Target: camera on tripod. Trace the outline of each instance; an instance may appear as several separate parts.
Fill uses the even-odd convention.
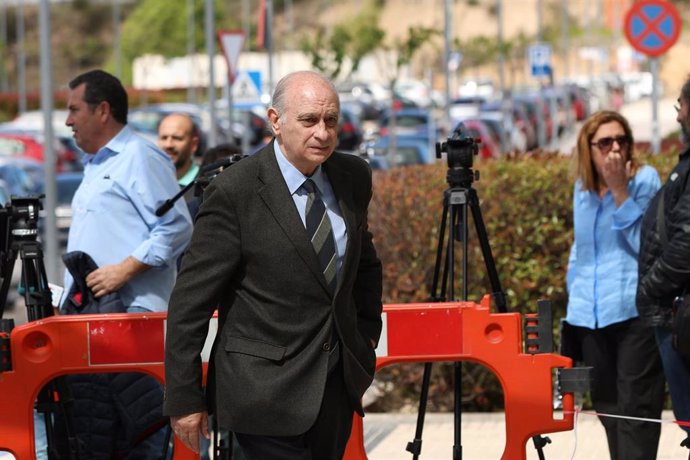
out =
[[[12,196],[11,200],[4,207],[0,208],[0,233],[3,239],[3,246],[0,250],[4,254],[8,254],[8,247],[13,238],[19,240],[35,239],[38,234],[38,225],[39,211],[43,208],[41,200],[45,195],[33,196],[20,197]]]
[[[22,262],[22,278],[21,283],[24,294],[24,299],[27,310],[27,320],[32,321],[53,315],[51,297],[43,262],[43,254],[40,243],[37,241],[39,212],[42,208],[41,196],[30,195],[25,197],[12,196],[10,202],[0,209],[0,236],[2,240],[0,244],[0,276],[2,283],[0,290],[0,320],[3,316],[15,261],[19,255]]]
[[[436,142],[436,157],[440,159],[442,157],[442,153],[446,153],[448,166],[449,170],[447,176],[448,183],[452,186],[456,186],[469,187],[473,181],[479,179],[479,173],[472,170],[474,156],[478,155],[480,140],[473,137],[468,134],[463,123],[460,123],[454,130],[451,136],[444,142]]]

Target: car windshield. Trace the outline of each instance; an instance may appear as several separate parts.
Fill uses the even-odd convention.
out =
[[[77,189],[81,181],[81,177],[76,177],[63,180],[58,180],[57,185],[57,198],[58,204],[70,204],[73,196]]]

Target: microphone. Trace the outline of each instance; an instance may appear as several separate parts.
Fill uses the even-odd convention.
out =
[[[233,155],[233,156],[222,159],[207,165],[200,168],[199,173],[196,179],[188,184],[183,188],[174,196],[163,203],[160,207],[156,209],[155,214],[157,217],[161,217],[171,209],[177,200],[181,197],[192,187],[203,181],[208,181],[210,178],[201,178],[211,172],[222,168],[226,168],[244,157],[240,155]]]
[[[231,158],[225,158],[204,166],[200,169],[199,174],[201,176],[217,169],[223,168],[227,167],[231,165],[233,161]]]
[[[155,211],[155,216],[160,217],[170,210],[174,205],[174,201],[169,199]]]

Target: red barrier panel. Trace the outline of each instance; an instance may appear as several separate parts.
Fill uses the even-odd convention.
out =
[[[552,408],[552,373],[554,368],[571,366],[571,359],[552,354],[523,354],[521,315],[516,313],[490,314],[488,297],[479,305],[471,302],[388,305],[383,309],[384,328],[377,352],[377,367],[403,362],[451,361],[472,360],[484,364],[498,376],[504,390],[506,422],[506,443],[503,458],[512,460],[525,459],[525,443],[534,435],[572,429],[573,395],[566,394],[563,398],[564,417],[555,420]],[[145,372],[164,382],[164,357],[165,313],[148,314],[78,315],[52,317],[18,326],[10,334],[12,370],[0,374],[0,450],[9,451],[22,460],[35,458],[33,432],[33,405],[39,390],[56,376],[76,373]],[[363,441],[362,419],[355,415],[352,433],[345,455],[346,460],[367,459]],[[175,460],[189,460],[199,458],[175,440]],[[214,320],[207,345],[211,343],[216,328]]]
[[[0,374],[0,450],[7,450],[20,460],[35,458],[33,427],[33,405],[39,391],[48,382],[59,375],[85,373],[123,372],[127,371],[148,373],[160,381],[164,381],[164,353],[165,313],[146,314],[75,315],[50,317],[16,327],[10,334],[10,345],[12,370]],[[175,440],[175,460],[190,460],[200,458]]]
[[[384,309],[384,328],[377,352],[377,368],[401,362],[472,361],[483,364],[495,373],[501,383],[504,394],[506,429],[506,442],[502,457],[505,460],[526,460],[526,443],[535,435],[569,430],[573,429],[573,394],[563,394],[563,412],[559,418],[554,418],[552,377],[555,368],[572,368],[572,359],[554,354],[531,354],[523,352],[522,317],[517,313],[489,313],[490,301],[487,295],[480,305],[471,302],[386,305]],[[355,416],[355,422],[345,455],[346,460],[367,459],[363,446],[363,424],[360,416]],[[408,454],[401,449],[401,457]]]

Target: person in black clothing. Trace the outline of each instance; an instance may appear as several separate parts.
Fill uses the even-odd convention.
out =
[[[690,172],[690,75],[682,87],[676,111],[686,149],[679,155],[679,161],[670,174],[665,184],[651,202],[643,218],[639,262],[639,277],[636,304],[640,316],[647,325],[653,326],[671,396],[675,418],[680,421],[690,422],[690,356],[681,353],[673,348],[671,327],[674,299],[688,292],[690,285],[690,188],[687,183]],[[681,426],[688,435],[681,445],[690,448],[690,427]]]

